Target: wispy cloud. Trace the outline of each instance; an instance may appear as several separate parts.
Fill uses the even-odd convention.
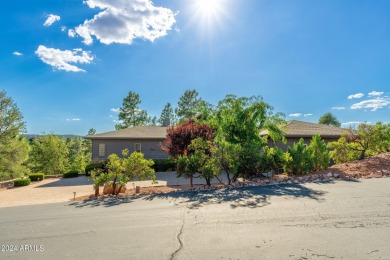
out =
[[[61,26],[61,31],[63,31],[63,32],[67,29],[66,26]]]
[[[86,71],[70,63],[90,64],[94,59],[94,58],[89,51],[83,51],[82,49],[66,50],[61,50],[52,48],[48,48],[42,45],[41,44],[35,52],[38,57],[45,63],[51,66],[56,69],[61,70],[75,72],[84,72]]]
[[[136,38],[148,40],[152,42],[157,38],[165,36],[175,23],[175,15],[173,11],[167,8],[154,6],[152,1],[148,0],[131,0],[123,1],[101,0],[86,0],[83,2],[91,8],[97,8],[102,10],[91,19],[83,21],[84,23],[75,28],[75,32],[84,39],[83,42],[87,45],[93,44],[93,36],[97,38],[101,43],[108,44],[116,43],[125,44],[132,44]]]
[[[371,99],[367,100],[356,103],[351,106],[351,109],[372,109],[370,110],[374,112],[377,111],[379,109],[386,107],[390,105],[390,98],[386,97],[377,97],[379,98]]]
[[[121,120],[113,120],[114,123],[123,123],[123,121]]]
[[[358,94],[353,94],[348,96],[348,99],[358,99],[363,97],[365,95],[362,93],[356,93]]]
[[[120,108],[111,108],[110,111],[117,113],[121,112],[120,111]]]
[[[341,123],[341,126],[344,127],[350,127],[354,128],[360,125],[361,124],[371,124],[371,122],[354,121],[353,121],[349,122],[345,122]]]
[[[57,21],[59,21],[61,19],[60,16],[52,14],[49,14],[47,19],[46,20],[43,25],[47,27],[50,26]]]
[[[332,107],[333,110],[344,110],[347,108],[343,107]]]
[[[304,117],[308,117],[314,115],[310,113],[307,114],[304,114]]]
[[[378,97],[384,94],[384,92],[373,91],[369,93],[368,92],[368,96],[373,97]]]
[[[294,113],[289,115],[291,117],[300,117],[303,115],[300,113]]]
[[[81,121],[81,119],[79,118],[67,118],[66,121],[70,122]]]
[[[21,56],[24,54],[17,51],[14,51],[13,54],[15,56]]]

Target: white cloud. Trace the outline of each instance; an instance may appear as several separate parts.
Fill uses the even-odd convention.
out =
[[[373,91],[369,93],[368,92],[368,96],[373,97],[378,97],[384,94],[384,92],[381,92]]]
[[[69,29],[68,32],[68,36],[72,38],[74,38],[76,36],[76,32],[72,29]]]
[[[308,113],[310,114],[304,114],[304,117],[308,117],[314,115],[312,114]]]
[[[13,55],[17,56],[21,56],[24,54],[17,51],[15,51],[14,50]]]
[[[48,48],[42,45],[41,44],[35,52],[38,57],[45,63],[59,70],[69,71],[76,72],[86,72],[78,67],[70,64],[71,63],[89,64],[93,61],[94,57],[92,56],[90,52],[80,49],[68,50],[63,50],[51,48]]]
[[[67,118],[66,121],[71,122],[77,121],[81,121],[81,119],[79,118]]]
[[[379,97],[378,98],[366,100],[352,105],[351,108],[352,109],[371,109],[372,112],[377,111],[377,110],[390,105],[390,98],[388,97],[383,97],[385,98]]]
[[[348,95],[348,99],[358,99],[363,97],[365,95],[362,93],[356,93],[358,94],[353,94],[349,96]]]
[[[120,112],[120,108],[114,108],[110,109],[112,112],[119,113]]]
[[[121,120],[113,120],[114,123],[123,123],[123,121]]]
[[[293,117],[299,117],[303,115],[300,113],[293,113],[295,114],[291,114],[288,116]]]
[[[343,107],[332,107],[333,110],[344,110],[347,108]]]
[[[61,26],[61,31],[65,32],[64,31],[66,30],[66,26]]]
[[[93,40],[92,36],[95,36],[101,43],[108,44],[116,43],[125,44],[132,44],[134,40],[138,38],[148,40],[152,42],[157,38],[165,36],[175,23],[175,15],[172,10],[167,8],[154,6],[152,1],[148,0],[118,0],[114,1],[110,0],[86,0],[83,2],[91,8],[98,8],[102,10],[91,19],[83,21],[84,23],[75,28],[76,33],[84,39],[83,42],[87,45],[92,44]]]
[[[43,25],[47,27],[50,26],[57,21],[59,21],[61,19],[60,16],[52,14],[49,14],[47,19],[46,20]]]

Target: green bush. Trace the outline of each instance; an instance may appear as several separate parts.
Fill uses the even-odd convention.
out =
[[[90,176],[90,172],[93,170],[98,169],[104,169],[105,165],[104,163],[94,163],[87,165],[85,168],[85,172],[86,176]]]
[[[70,171],[68,172],[63,174],[63,178],[71,178],[78,177],[79,175],[78,171]]]
[[[43,173],[32,173],[34,174],[30,174],[28,175],[30,180],[33,181],[41,181],[45,179],[45,174]]]
[[[27,186],[31,183],[31,182],[30,178],[19,178],[21,179],[14,180],[14,187]]]
[[[154,165],[152,167],[155,171],[156,172],[161,172],[172,171],[176,170],[176,163],[172,160],[174,159],[156,159],[152,161],[154,161]]]
[[[319,134],[315,134],[312,138],[309,146],[312,152],[313,169],[316,170],[323,170],[328,168],[330,163],[330,157],[329,152],[327,148],[327,145],[324,140],[323,141]]]
[[[313,153],[310,147],[306,146],[302,137],[298,143],[294,143],[294,147],[288,147],[287,151],[284,155],[284,169],[287,173],[292,174],[302,174],[307,173],[313,170],[313,159],[312,155]]]

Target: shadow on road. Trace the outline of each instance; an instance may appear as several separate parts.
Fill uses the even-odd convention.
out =
[[[136,198],[131,196],[128,196],[124,197],[115,197],[103,198],[95,199],[95,198],[82,201],[75,201],[67,205],[69,206],[73,206],[77,208],[91,207],[101,207],[99,206],[107,207],[118,206],[118,205],[131,203],[131,202]]]
[[[37,186],[34,188],[40,188],[59,187],[74,186],[93,185],[93,181],[90,180],[89,181],[87,177],[83,176],[78,176],[80,177],[72,178],[60,178],[53,182],[52,182]]]
[[[269,197],[274,196],[282,196],[299,198],[300,197],[304,197],[317,200],[321,200],[321,196],[325,194],[325,192],[311,189],[299,184],[279,184],[281,185],[263,186],[245,187],[230,189],[226,189],[202,191],[182,192],[177,192],[162,194],[156,194],[145,196],[143,200],[164,199],[181,199],[181,203],[189,203],[188,207],[192,209],[198,208],[204,205],[217,204],[225,202],[231,202],[230,207],[233,209],[241,207],[256,208],[266,206],[270,204]]]

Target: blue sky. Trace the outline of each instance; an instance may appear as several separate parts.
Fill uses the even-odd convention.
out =
[[[215,104],[227,94],[242,96],[260,95],[279,112],[285,113],[287,121],[293,119],[316,122],[323,113],[333,112],[346,127],[352,122],[390,122],[390,0],[367,1],[251,0],[154,0],[86,0],[54,0],[18,1],[4,0],[0,13],[0,22],[4,25],[0,45],[0,90],[4,90],[14,99],[24,116],[28,133],[86,134],[91,127],[101,132],[113,130],[118,115],[111,110],[121,106],[122,100],[130,90],[139,93],[142,100],[141,109],[146,109],[150,115],[159,116],[164,105],[168,102],[175,104],[186,89],[196,89],[206,101]]]

